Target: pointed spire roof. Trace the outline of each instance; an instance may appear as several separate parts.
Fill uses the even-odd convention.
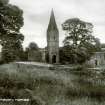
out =
[[[55,19],[54,12],[52,8],[50,19],[48,27],[48,30],[52,30],[56,29],[57,31],[57,25]]]

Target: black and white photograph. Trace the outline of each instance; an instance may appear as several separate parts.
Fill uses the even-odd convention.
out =
[[[0,0],[0,105],[105,105],[105,0]]]

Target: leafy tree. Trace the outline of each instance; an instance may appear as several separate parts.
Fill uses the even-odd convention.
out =
[[[33,61],[37,61],[38,62],[42,60],[41,57],[42,59],[41,52],[38,46],[35,42],[31,42],[29,45],[27,51],[28,49],[28,60]]]
[[[7,60],[8,62],[14,60],[20,56],[19,54],[21,54],[18,52],[22,51],[22,43],[24,39],[24,37],[20,32],[20,30],[23,25],[23,11],[16,6],[12,5],[8,3],[10,1],[6,0],[0,0],[0,43],[3,47],[2,52],[2,56],[3,60],[7,61],[6,60],[7,59],[9,60]],[[11,58],[13,59],[10,59]]]
[[[30,49],[28,50],[39,50],[39,49],[38,45],[34,42],[32,42],[30,43],[28,48]]]
[[[72,63],[82,63],[84,62],[91,57],[92,53],[92,52],[100,50],[100,44],[99,39],[95,38],[92,34],[93,26],[91,23],[85,22],[77,18],[71,18],[73,19],[69,19],[65,21],[62,25],[63,30],[66,31],[66,36],[63,42],[64,42],[64,47],[62,49],[63,52],[67,59],[68,58],[69,58],[69,62]]]

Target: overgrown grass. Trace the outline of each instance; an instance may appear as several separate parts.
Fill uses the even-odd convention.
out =
[[[105,96],[105,87],[103,83],[103,81],[101,84],[97,82],[95,82],[101,78],[96,79],[98,78],[95,77],[102,77],[101,74],[101,73],[104,74],[104,71],[100,73],[95,73],[97,72],[82,69],[81,67],[75,68],[73,72],[73,70],[67,71],[69,70],[51,70],[38,68],[33,66],[29,66],[13,64],[8,64],[0,67],[0,98],[30,98],[30,99],[35,101],[33,105],[36,103],[39,105],[45,105],[43,104],[50,105],[85,105],[83,104],[90,105],[105,105],[105,100],[104,102]]]

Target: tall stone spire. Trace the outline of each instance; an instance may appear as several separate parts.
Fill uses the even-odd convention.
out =
[[[50,19],[48,26],[47,33],[47,46],[48,58],[48,62],[51,63],[59,63],[59,33],[55,19],[54,13],[52,9]]]
[[[48,30],[52,30],[56,29],[57,31],[57,24],[56,23],[54,13],[52,8],[50,19],[48,27]]]

